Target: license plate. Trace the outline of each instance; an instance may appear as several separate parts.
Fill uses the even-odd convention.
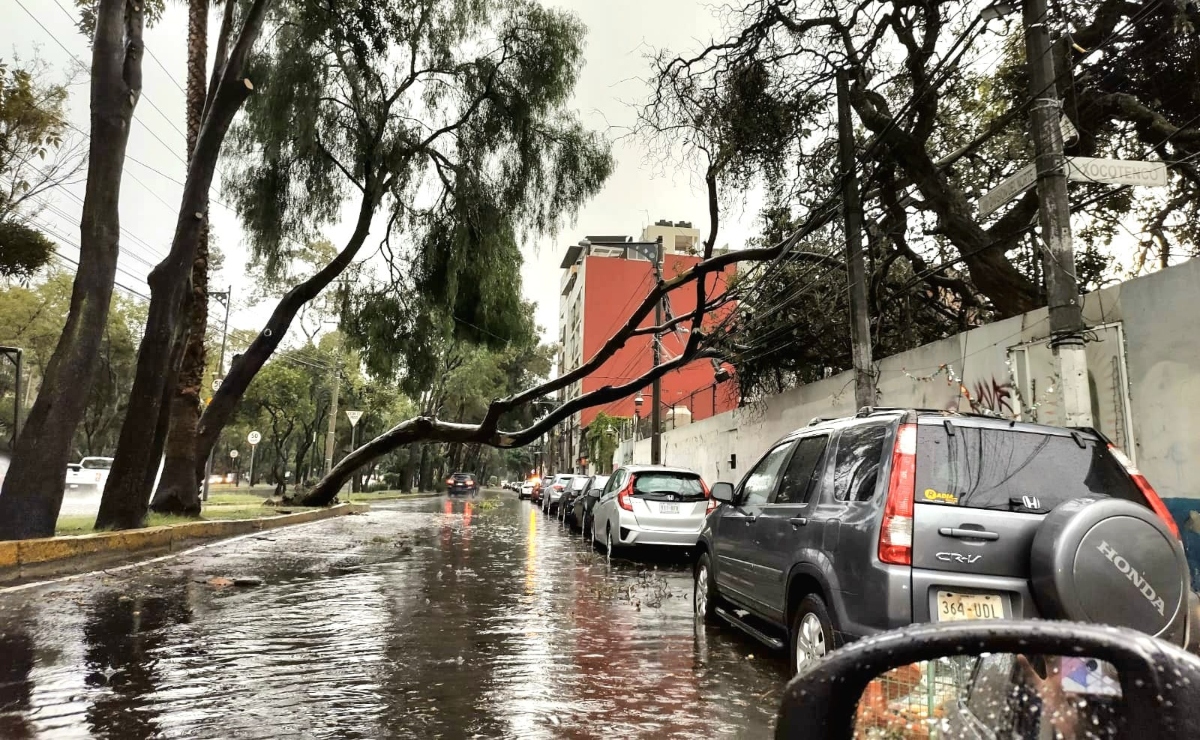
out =
[[[679,503],[659,503],[659,514],[679,514]]]
[[[1002,596],[995,594],[968,594],[944,591],[939,591],[937,595],[937,621],[956,621],[1004,619],[1004,602]]]

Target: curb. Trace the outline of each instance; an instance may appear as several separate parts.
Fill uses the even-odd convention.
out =
[[[135,554],[150,554],[183,550],[198,540],[230,537],[368,511],[370,507],[364,504],[341,504],[332,507],[254,519],[201,521],[176,525],[82,535],[0,542],[0,582],[57,574],[69,570],[89,570],[103,564]]]

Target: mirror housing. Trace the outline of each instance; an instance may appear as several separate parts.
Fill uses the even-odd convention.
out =
[[[1128,727],[1135,728],[1139,736],[1174,739],[1200,737],[1200,716],[1191,710],[1189,694],[1200,681],[1200,659],[1166,642],[1130,629],[1062,621],[1009,621],[959,622],[915,625],[869,637],[832,652],[793,678],[786,688],[776,723],[776,739],[849,740],[854,737],[858,702],[872,680],[895,668],[949,656],[1001,653],[1059,655],[1086,655],[1112,664],[1120,673]]]
[[[731,483],[724,482],[716,482],[713,486],[710,492],[711,497],[716,500],[725,503],[732,503],[734,498],[734,489]]]

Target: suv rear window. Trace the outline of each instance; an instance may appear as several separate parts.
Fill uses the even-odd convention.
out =
[[[706,497],[699,476],[694,474],[663,472],[647,472],[635,474],[634,483],[634,494],[642,498],[652,499],[659,495],[674,495],[677,500],[698,500]]]
[[[1081,436],[1082,448],[1074,437],[1016,430],[954,425],[952,437],[943,425],[921,424],[918,433],[915,501],[986,509],[1047,511],[1068,500],[1086,496],[1110,496],[1129,500],[1145,505],[1144,497],[1103,443]],[[1023,497],[1037,498],[1037,507],[1028,507],[1032,502]]]

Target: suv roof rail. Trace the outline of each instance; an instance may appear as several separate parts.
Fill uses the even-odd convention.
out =
[[[887,412],[906,412],[914,409],[899,407],[889,407],[881,406],[877,407],[871,406],[864,406],[858,410],[854,417],[861,418],[866,417],[876,413]]]
[[[841,417],[830,417],[818,416],[814,417],[809,421],[807,426],[812,426],[823,423],[837,420],[837,419]]]

